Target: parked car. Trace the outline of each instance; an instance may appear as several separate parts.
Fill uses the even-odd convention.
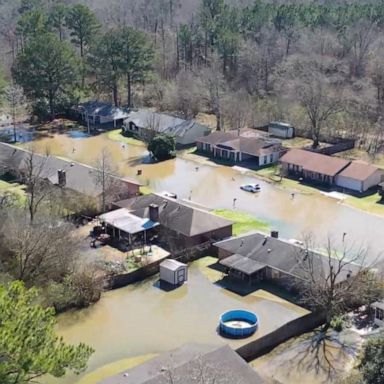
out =
[[[244,184],[246,185],[241,185],[240,188],[241,189],[245,191],[253,193],[260,192],[261,189],[259,184]]]

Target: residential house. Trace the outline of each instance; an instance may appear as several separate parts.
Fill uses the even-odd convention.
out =
[[[380,197],[381,195],[382,201],[384,198],[384,182],[382,182],[378,184],[378,190]]]
[[[188,344],[169,352],[163,353],[156,357],[144,363],[113,376],[100,381],[99,384],[166,384],[173,383],[194,384],[200,381],[201,375],[203,374],[205,382],[221,384],[221,383],[242,384],[262,384],[265,382],[254,369],[250,366],[233,350],[228,345],[218,346],[210,346],[195,344]]]
[[[272,280],[288,288],[294,287],[297,282],[309,277],[308,272],[309,270],[307,261],[309,257],[313,270],[326,275],[329,268],[329,258],[311,250],[306,249],[303,245],[296,241],[288,241],[279,238],[277,232],[273,231],[270,236],[260,233],[254,233],[221,241],[214,244],[218,254],[219,264],[225,267],[229,276],[242,279],[251,282],[266,279]],[[338,275],[338,282],[343,281],[359,271],[359,266],[352,264]]]
[[[294,128],[291,124],[275,121],[274,122],[270,122],[268,126],[268,133],[272,136],[280,138],[285,139],[293,138],[295,133]]]
[[[336,176],[350,164],[350,161],[341,158],[333,157],[302,149],[292,149],[282,156],[280,160],[283,170],[286,174],[321,183],[328,185],[334,185],[336,181]]]
[[[98,170],[87,165],[58,158],[54,156],[45,156],[37,154],[21,148],[4,143],[0,143],[0,167],[3,171],[12,173],[17,176],[23,177],[23,173],[27,170],[29,160],[32,159],[33,167],[36,176],[48,181],[53,185],[92,197],[98,197],[102,192],[102,187],[97,181]],[[126,198],[138,195],[140,184],[133,180],[110,175],[114,182],[116,189],[116,198]]]
[[[373,311],[373,319],[375,324],[379,326],[384,326],[384,301],[382,300],[383,301],[378,301],[371,304],[370,306]]]
[[[115,127],[122,126],[123,122],[129,115],[129,110],[125,108],[121,108],[113,106],[110,104],[99,101],[88,101],[72,107],[72,111],[76,118],[77,118],[84,122],[85,124],[107,126],[111,126]]]
[[[282,156],[280,160],[283,172],[287,175],[298,177],[331,186],[333,186],[359,193],[365,192],[369,189],[378,185],[383,179],[384,172],[373,165],[357,161],[351,161],[344,159],[301,149],[292,149]]]
[[[336,180],[336,185],[341,188],[356,191],[361,193],[365,192],[371,188],[376,186],[383,181],[384,172],[376,167],[370,164],[358,161],[353,161],[337,175]]]
[[[184,201],[168,197],[158,194],[150,194],[114,203],[115,208],[123,208],[128,212],[138,217],[150,219],[151,222],[161,224],[156,229],[159,237],[158,241],[163,244],[168,248],[179,249],[194,247],[203,244],[209,244],[222,239],[232,236],[232,222],[195,206],[191,205]]]
[[[260,136],[260,134],[253,130],[243,129],[245,130],[232,130],[225,132],[216,131],[206,136],[197,139],[196,144],[199,151],[207,153],[214,158],[218,158],[234,162],[238,162],[251,160],[256,165],[261,166],[276,163],[283,152],[281,141]]]
[[[161,133],[174,136],[175,140],[178,145],[187,145],[194,144],[197,138],[198,138],[209,133],[210,129],[206,126],[200,124],[194,120],[186,120],[165,114],[151,111],[147,109],[139,109],[138,111],[134,111],[129,114],[128,118],[124,120],[123,130],[132,134],[144,140],[150,139],[154,133]]]

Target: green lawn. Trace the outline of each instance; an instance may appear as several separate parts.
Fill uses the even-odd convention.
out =
[[[268,231],[270,227],[269,228],[269,224],[256,219],[255,217],[249,214],[242,212],[235,211],[223,209],[219,209],[212,211],[215,214],[230,220],[234,222],[233,229],[233,235],[237,236],[251,231]]]
[[[26,197],[25,186],[17,183],[13,183],[5,181],[0,179],[0,197],[5,195],[6,194],[10,194],[14,195],[20,205],[24,204],[25,202]]]
[[[129,137],[124,136],[121,134],[122,130],[121,129],[118,129],[108,132],[107,137],[112,140],[117,141],[128,144],[132,145],[141,146],[145,146],[145,143],[139,140]]]
[[[361,197],[349,196],[346,198],[345,203],[350,206],[367,212],[373,214],[381,215],[384,216],[384,204],[380,202],[381,197],[376,193],[365,197]]]

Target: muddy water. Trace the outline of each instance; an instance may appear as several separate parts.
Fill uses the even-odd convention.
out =
[[[224,312],[236,308],[242,308],[254,311],[260,320],[260,325],[255,335],[247,339],[248,341],[266,334],[287,322],[305,314],[305,310],[262,290],[257,291],[245,297],[237,295],[211,282],[222,275],[207,270],[207,266],[213,262],[213,258],[204,258],[190,265],[188,283],[170,292],[163,291],[156,286],[158,276],[141,283],[105,293],[99,302],[87,309],[63,314],[58,317],[57,331],[68,342],[73,343],[84,342],[94,347],[96,351],[90,360],[87,373],[95,371],[92,375],[95,383],[103,377],[105,372],[110,375],[125,369],[123,359],[138,358],[149,354],[160,353],[180,346],[189,342],[197,342],[218,345],[228,342],[235,348],[243,344],[245,340],[231,340],[222,338],[216,331],[220,315]],[[58,380],[46,380],[45,383],[73,383],[82,378],[68,377]]]
[[[38,140],[33,143],[37,151],[65,157],[93,165],[104,147],[108,149],[120,173],[125,176],[136,177],[143,185],[148,185],[155,191],[167,190],[175,193],[181,198],[191,199],[206,206],[217,208],[233,208],[233,199],[236,198],[236,209],[247,211],[268,222],[286,238],[300,237],[303,232],[313,231],[319,242],[324,242],[329,234],[337,241],[341,240],[344,232],[349,243],[363,244],[370,249],[370,258],[375,258],[384,248],[384,238],[381,234],[384,227],[384,219],[361,212],[339,204],[333,199],[316,192],[310,195],[296,193],[292,200],[290,192],[243,174],[230,167],[203,165],[179,158],[155,164],[149,164],[149,155],[145,147],[125,144],[108,139],[106,134],[90,137],[76,137],[76,135],[57,134]],[[241,184],[256,181],[260,183],[262,191],[258,194],[251,194],[238,189]],[[136,176],[139,169],[143,172],[141,176]]]

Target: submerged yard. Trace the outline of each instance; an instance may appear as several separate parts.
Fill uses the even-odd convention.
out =
[[[217,259],[206,257],[190,264],[187,283],[173,291],[166,291],[159,288],[157,276],[137,284],[105,293],[99,302],[87,309],[65,313],[59,316],[57,330],[67,342],[76,343],[82,341],[94,347],[96,351],[91,358],[86,374],[105,366],[106,368],[97,371],[93,382],[101,379],[106,372],[110,375],[125,368],[119,361],[170,350],[189,342],[205,343],[216,345],[228,343],[234,348],[268,333],[289,321],[307,314],[306,310],[264,289],[258,289],[244,297],[226,289],[220,284],[222,273],[210,267]],[[254,311],[260,319],[260,326],[255,335],[243,340],[231,340],[222,338],[217,332],[219,317],[225,311],[240,308]],[[74,383],[77,379],[72,376],[58,380],[47,379],[46,383]]]

